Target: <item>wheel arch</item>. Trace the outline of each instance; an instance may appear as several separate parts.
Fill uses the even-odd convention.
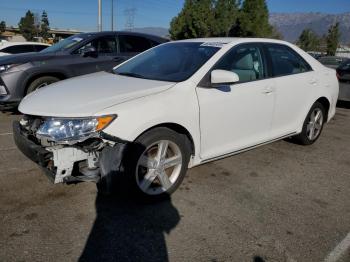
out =
[[[317,102],[321,103],[324,107],[326,112],[325,111],[326,115],[326,119],[328,120],[328,115],[330,107],[330,103],[329,99],[323,96],[323,97],[318,98],[315,102],[315,103]]]
[[[29,87],[32,82],[41,77],[48,76],[56,77],[57,78],[61,80],[67,79],[68,77],[65,73],[54,71],[52,72],[45,72],[37,73],[32,75],[26,80],[25,85],[23,92],[23,96],[25,96]]]
[[[188,139],[190,143],[191,149],[191,155],[195,155],[196,151],[195,144],[192,136],[188,129],[183,126],[179,124],[170,122],[165,122],[167,123],[163,123],[155,125],[145,130],[140,134],[139,134],[135,140],[139,137],[147,132],[151,131],[153,129],[160,127],[165,127],[170,129],[180,134],[181,134],[185,135]]]

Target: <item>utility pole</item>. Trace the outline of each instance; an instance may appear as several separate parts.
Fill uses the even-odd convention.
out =
[[[98,31],[101,32],[102,30],[102,0],[98,0]]]
[[[111,30],[114,31],[114,0],[111,0]]]

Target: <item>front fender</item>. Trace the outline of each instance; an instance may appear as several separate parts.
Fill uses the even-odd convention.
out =
[[[184,86],[179,86],[179,84],[174,87],[166,91],[119,104],[99,112],[95,115],[117,114],[119,116],[103,131],[106,133],[128,141],[135,141],[136,138],[150,128],[164,124],[169,124],[173,123],[181,126],[187,130],[192,137],[195,149],[196,155],[200,152],[199,110],[194,87]]]

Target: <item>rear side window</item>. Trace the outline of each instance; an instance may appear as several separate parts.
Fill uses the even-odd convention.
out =
[[[296,74],[310,71],[312,70],[310,65],[298,54],[290,48],[284,45],[271,44],[267,46],[267,50],[269,55],[271,59],[272,67],[272,74],[274,77],[288,75]]]
[[[16,46],[12,46],[2,49],[1,52],[3,52],[13,54],[25,53],[30,52],[34,52],[36,51],[32,45],[14,45]]]
[[[149,40],[143,37],[136,36],[120,35],[119,38],[120,53],[121,52],[127,53],[142,52],[152,47],[153,45]]]

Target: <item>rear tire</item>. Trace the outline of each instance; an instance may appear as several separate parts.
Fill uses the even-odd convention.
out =
[[[316,142],[317,140],[320,136],[322,132],[324,124],[326,120],[326,111],[324,107],[321,103],[317,102],[315,102],[308,113],[306,118],[303,124],[302,132],[299,135],[292,137],[292,141],[302,145],[310,145]]]
[[[106,190],[112,193],[131,193],[139,199],[151,201],[167,198],[171,194],[179,187],[187,171],[191,150],[190,142],[186,136],[164,127],[160,127],[150,130],[142,135],[130,146],[124,152],[123,160],[124,174],[117,178],[116,177],[105,179],[103,183],[98,183],[97,187],[100,193],[105,193]],[[106,185],[109,180],[112,184]]]
[[[31,82],[31,83],[28,88],[26,94],[28,94],[36,90],[53,83],[60,81],[60,79],[56,77],[50,76],[42,76],[44,77],[40,77]]]

